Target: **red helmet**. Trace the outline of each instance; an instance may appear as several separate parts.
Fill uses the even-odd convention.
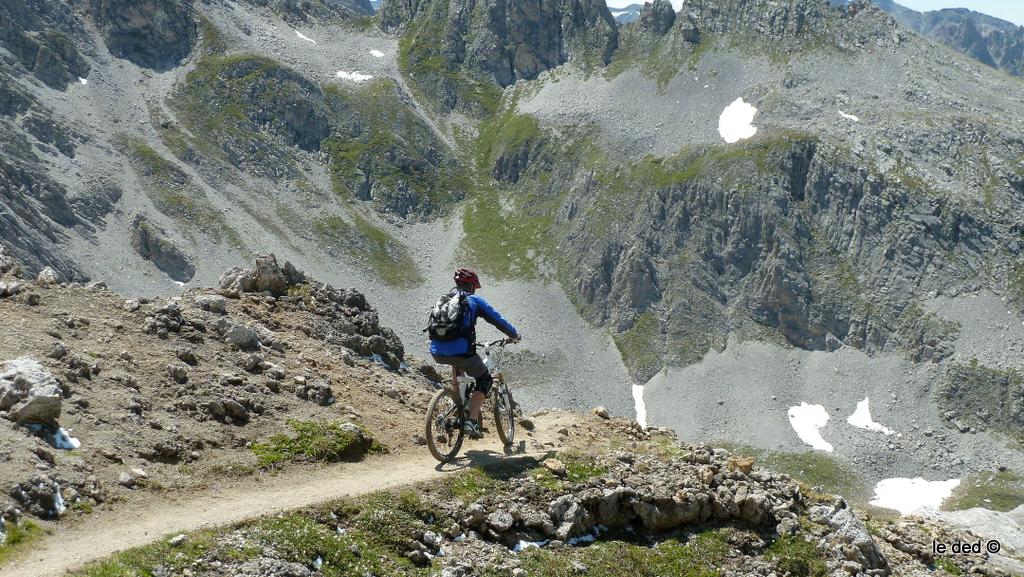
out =
[[[474,289],[481,289],[481,284],[479,278],[476,272],[470,269],[464,268],[460,268],[455,271],[454,280],[457,284],[465,284],[472,285]]]

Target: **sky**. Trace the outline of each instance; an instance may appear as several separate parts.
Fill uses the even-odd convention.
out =
[[[1018,0],[897,0],[897,2],[909,8],[920,11],[934,10],[953,7],[964,7],[1010,21],[1018,25],[1024,25],[1024,1]],[[610,8],[624,7],[634,3],[642,4],[645,0],[605,0]],[[682,5],[684,0],[671,0],[677,11]]]
[[[963,7],[1009,21],[1019,25],[1024,25],[1024,2],[1017,0],[897,0],[898,3],[915,10],[922,11],[935,10],[943,8]]]

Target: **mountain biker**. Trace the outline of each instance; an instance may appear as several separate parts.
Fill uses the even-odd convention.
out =
[[[470,399],[469,415],[464,426],[465,431],[473,440],[483,437],[479,424],[480,411],[493,380],[489,370],[476,350],[476,321],[480,317],[497,328],[514,342],[521,340],[520,332],[485,300],[474,292],[481,287],[478,275],[472,269],[460,268],[454,274],[455,287],[449,295],[454,296],[461,296],[465,299],[460,336],[453,339],[440,339],[431,334],[430,353],[437,364],[452,365],[475,379],[477,386]],[[456,398],[460,394],[458,383],[453,382]]]

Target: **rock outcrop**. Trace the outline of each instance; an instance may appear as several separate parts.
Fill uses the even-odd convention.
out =
[[[674,8],[669,0],[654,0],[654,2],[645,3],[639,18],[639,29],[649,32],[657,36],[662,36],[667,33],[675,22],[677,16]]]
[[[27,357],[4,362],[0,374],[0,411],[4,411],[6,418],[20,424],[38,424],[55,426],[61,414],[61,406],[63,395],[61,387],[56,378],[36,361]]]
[[[363,356],[376,356],[390,368],[398,370],[404,357],[404,348],[398,336],[390,329],[380,325],[376,310],[370,306],[363,294],[353,289],[336,289],[329,285],[307,278],[289,262],[279,265],[275,255],[257,255],[255,268],[234,268],[224,273],[220,280],[220,287],[226,294],[261,293],[277,297],[283,302],[314,313],[305,331],[309,334],[332,344],[345,347]],[[253,346],[252,342],[261,338],[233,324],[230,330],[223,333],[228,337],[240,339],[240,346]]]
[[[963,8],[953,8],[922,12],[909,9],[891,0],[874,0],[875,4],[891,15],[895,20],[925,37],[942,43],[989,66],[1016,76],[1024,75],[1024,27],[984,14]]]
[[[437,61],[443,62],[442,67],[453,71],[464,66],[471,78],[481,76],[503,87],[522,79],[534,79],[542,72],[574,59],[582,65],[600,66],[609,62],[617,46],[618,27],[604,3],[599,0],[541,0],[537,2],[515,2],[504,0],[489,0],[482,4],[462,0],[454,3],[417,0],[396,0],[385,3],[380,12],[380,26],[387,31],[402,29],[410,38],[407,63],[418,83],[440,89],[436,96],[441,104],[451,108],[458,103],[460,95],[450,76],[437,69]]]
[[[66,89],[67,85],[80,77],[88,76],[90,66],[79,53],[73,38],[85,34],[73,16],[70,4],[57,0],[47,0],[36,2],[26,2],[22,0],[9,0],[0,4],[0,45],[8,50],[26,70],[49,87],[60,90]]]
[[[89,0],[90,12],[110,52],[139,66],[159,70],[166,70],[178,65],[191,51],[197,37],[197,29],[192,0]]]
[[[375,13],[370,0],[244,0],[258,6],[267,6],[284,17],[287,21],[297,23],[343,21],[357,17],[367,17]]]
[[[195,267],[190,257],[176,246],[169,238],[165,230],[151,223],[142,215],[137,215],[132,222],[132,235],[131,239],[132,247],[143,258],[152,262],[159,269],[164,272],[172,279],[181,282],[189,282],[195,274]]]

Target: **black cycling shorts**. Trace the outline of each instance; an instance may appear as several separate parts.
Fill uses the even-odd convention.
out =
[[[486,395],[489,391],[494,378],[490,374],[490,373],[479,354],[475,354],[468,356],[452,356],[432,355],[435,362],[439,364],[450,365],[459,368],[466,374],[474,378],[477,384],[477,390]]]

